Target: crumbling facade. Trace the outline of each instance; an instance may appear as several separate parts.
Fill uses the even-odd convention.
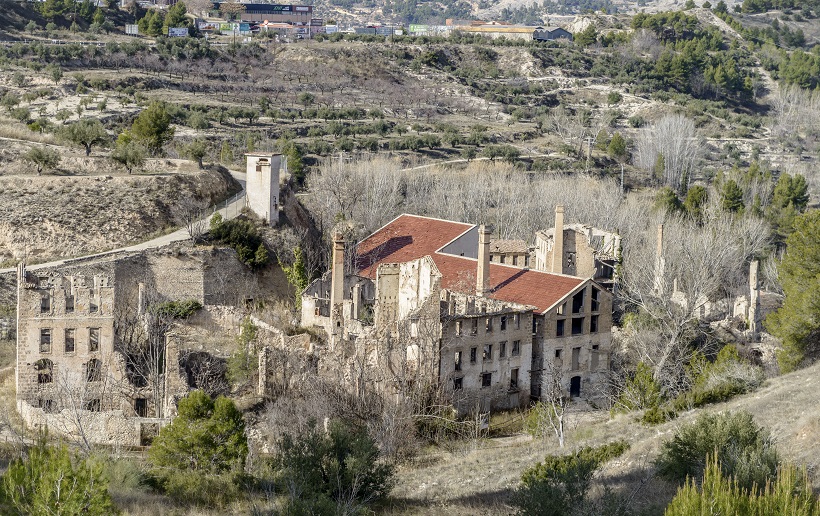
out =
[[[620,257],[621,236],[582,224],[564,224],[564,206],[556,206],[555,227],[547,230],[537,232],[535,236],[535,254],[533,267],[537,270],[593,279],[611,291],[617,280],[617,267]]]
[[[493,255],[489,228],[404,214],[357,244],[353,270],[345,274],[344,241],[340,233],[335,236],[333,269],[305,289],[302,298],[302,325],[323,327],[328,336],[329,348],[350,348],[347,356],[364,355],[377,376],[400,362],[407,368],[423,372],[425,378],[438,383],[460,409],[510,408],[546,396],[562,395],[591,398],[598,395],[610,361],[612,294],[594,280],[526,269],[521,266],[491,261]],[[543,392],[542,385],[560,376],[561,393]]]
[[[194,300],[204,305],[240,303],[247,292],[253,292],[253,276],[229,249],[173,249],[125,254],[110,257],[75,260],[62,267],[30,270],[21,262],[17,271],[17,361],[16,365],[17,407],[25,422],[32,427],[47,427],[50,431],[91,443],[138,445],[150,439],[175,411],[176,400],[187,393],[188,387],[180,375],[179,351],[167,334],[171,321],[160,321],[151,307],[167,301]]]

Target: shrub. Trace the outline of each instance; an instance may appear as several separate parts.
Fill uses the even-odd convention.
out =
[[[195,312],[201,309],[202,305],[198,300],[190,300],[174,301],[166,302],[153,306],[151,309],[155,314],[170,317],[174,319],[183,319],[187,318]]]
[[[652,368],[642,362],[637,365],[634,376],[627,381],[616,402],[614,409],[617,412],[625,412],[637,410],[657,408],[660,404],[662,400],[659,387],[653,377]]]
[[[599,447],[584,447],[572,454],[563,456],[547,456],[543,463],[540,462],[522,473],[522,485],[515,493],[513,501],[519,508],[521,514],[547,516],[553,515],[560,516],[579,511],[587,505],[586,497],[593,475],[600,465],[623,454],[629,447],[625,441],[618,441]],[[603,514],[602,506],[589,513]]]
[[[168,425],[163,428],[155,439],[149,451],[149,460],[151,464],[151,473],[157,486],[172,497],[196,503],[221,505],[238,496],[240,482],[244,479],[243,470],[248,450],[243,417],[231,400],[221,396],[213,400],[203,392],[198,390],[192,392],[179,402],[178,416]]]
[[[12,462],[3,477],[0,486],[0,513],[8,515],[73,514],[101,515],[118,514],[107,489],[107,481],[102,474],[101,467],[88,460],[73,460],[65,446],[53,447],[47,445],[45,438],[41,438],[38,444],[29,450],[28,456],[25,460],[19,459]]]
[[[223,221],[222,217],[214,215],[210,223],[210,231],[212,239],[231,247],[237,252],[239,259],[253,269],[264,267],[269,261],[269,255],[262,239],[251,221],[238,219]]]
[[[775,515],[802,516],[817,516],[820,512],[817,500],[813,494],[805,469],[799,471],[792,465],[782,466],[774,480],[763,485],[746,489],[724,473],[724,469],[718,460],[718,455],[709,461],[704,473],[703,479],[699,486],[694,478],[690,478],[679,490],[665,512],[665,516],[699,516],[705,514],[735,514],[747,516],[771,516]]]
[[[733,476],[741,487],[751,488],[752,484],[763,485],[777,472],[778,455],[768,431],[755,423],[751,415],[746,411],[733,414],[703,414],[695,422],[681,427],[670,441],[664,443],[656,463],[662,476],[674,482],[684,482],[687,477],[702,477],[707,461],[707,455],[715,453],[724,458],[720,465],[724,475]]]
[[[365,430],[351,427],[340,422],[332,422],[327,433],[314,426],[303,435],[296,437],[287,434],[277,443],[279,452],[273,460],[272,465],[275,480],[289,496],[286,508],[281,512],[288,514],[326,514],[353,513],[371,503],[385,498],[393,486],[393,467],[379,461],[379,450]]]

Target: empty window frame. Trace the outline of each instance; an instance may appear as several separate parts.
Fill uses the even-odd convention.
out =
[[[563,304],[559,305],[556,311],[557,315],[565,315],[566,313],[566,309],[567,303],[561,303]]]
[[[519,356],[520,354],[520,345],[521,341],[519,340],[514,340],[512,344],[511,355],[512,356]]]
[[[477,347],[474,347],[470,348],[470,363],[476,363],[477,359]]]
[[[100,360],[96,359],[90,359],[86,364],[86,378],[87,382],[100,382],[102,375],[102,364]]]
[[[455,351],[454,356],[454,370],[457,371],[461,371],[462,367],[462,352],[460,351]]]
[[[590,319],[590,333],[597,333],[598,331],[599,315],[592,315]]]
[[[98,301],[94,296],[93,290],[90,294],[89,301],[89,313],[97,313],[99,310],[99,305]]]
[[[556,360],[561,360],[562,358],[562,349],[555,349],[554,357]]]
[[[510,390],[514,390],[518,389],[519,373],[519,369],[514,367],[511,371],[510,378]]]
[[[142,418],[148,417],[148,400],[145,398],[136,398],[134,401],[134,406],[135,414],[139,417],[144,417]]]
[[[76,329],[65,329],[65,336],[64,349],[65,353],[75,353],[75,335]]]
[[[41,295],[41,299],[40,309],[41,313],[49,313],[51,310],[51,297],[50,293],[46,292]]]
[[[88,400],[85,404],[85,409],[92,412],[100,412],[101,410],[101,400],[99,399],[90,399],[92,400]]]
[[[65,312],[68,313],[73,313],[74,311],[74,302],[75,304],[74,296],[70,295],[65,297]]]
[[[508,316],[504,315],[500,317],[500,330],[502,331],[506,331],[507,327],[507,317]]]
[[[89,328],[89,352],[94,352],[99,351],[100,343],[100,328]]]
[[[52,330],[49,328],[40,328],[40,342],[39,347],[40,353],[51,353],[52,337]]]
[[[488,372],[484,372],[486,373],[482,373],[482,387],[490,387],[492,383],[492,373]]]
[[[489,333],[493,331],[493,318],[491,317],[487,317],[485,323],[486,332]]]
[[[517,330],[520,329],[521,315],[519,314],[514,314],[513,317],[514,328]]]
[[[585,317],[577,317],[572,319],[572,323],[571,334],[574,335],[578,335],[583,334],[584,330],[584,323]]]
[[[455,332],[457,336],[461,336],[462,334],[462,321],[456,321],[455,326]]]
[[[600,305],[600,290],[596,288],[592,287],[591,290],[591,312],[595,312],[599,311]]]
[[[37,399],[37,407],[42,408],[45,413],[57,413],[57,406],[54,400],[50,399]]]
[[[556,321],[556,337],[560,337],[564,335],[565,333],[565,319],[561,319]]]
[[[49,384],[53,382],[53,364],[51,360],[45,359],[41,359],[34,363],[34,367],[37,372],[37,380],[38,384]]]
[[[580,369],[580,356],[581,348],[577,347],[572,349],[572,359],[571,366],[573,371],[576,371]]]
[[[572,299],[572,314],[582,313],[584,309],[584,305],[585,289],[584,289],[575,294]]]
[[[463,378],[459,377],[453,379],[453,386],[454,390],[458,391],[463,389]]]
[[[493,358],[493,345],[491,344],[486,344],[484,345],[483,354],[483,360],[486,361],[491,361]]]
[[[501,341],[499,344],[499,358],[503,358],[506,357],[507,345],[507,341]]]
[[[478,319],[476,318],[477,319],[472,319],[472,323],[471,332],[472,335],[476,335],[478,330]]]

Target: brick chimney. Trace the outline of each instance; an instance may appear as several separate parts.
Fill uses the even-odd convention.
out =
[[[557,205],[555,211],[555,222],[553,246],[552,263],[551,272],[561,274],[563,273],[563,257],[564,253],[563,244],[564,214],[564,205]]]
[[[490,241],[491,229],[485,225],[481,224],[478,230],[479,239],[478,248],[476,295],[483,296],[490,292]]]
[[[333,247],[332,262],[330,307],[331,313],[337,305],[344,303],[344,271],[345,249],[345,237],[343,231],[336,229],[333,233]]]

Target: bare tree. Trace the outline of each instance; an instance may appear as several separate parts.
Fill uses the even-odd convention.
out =
[[[564,387],[564,376],[560,359],[545,360],[545,373],[542,385],[544,401],[538,403],[534,406],[536,426],[535,430],[536,436],[544,436],[549,433],[553,433],[557,438],[559,446],[563,448],[565,443],[566,417],[571,401]]]
[[[197,202],[192,196],[188,195],[179,200],[176,207],[178,216],[184,224],[192,243],[196,243],[201,241],[204,234],[208,228],[207,214],[203,207],[201,202]]]
[[[685,192],[688,188],[690,182],[703,153],[703,143],[696,133],[694,123],[684,115],[678,114],[664,116],[650,127],[641,131],[637,141],[635,165],[655,175],[663,184],[679,192]]]

